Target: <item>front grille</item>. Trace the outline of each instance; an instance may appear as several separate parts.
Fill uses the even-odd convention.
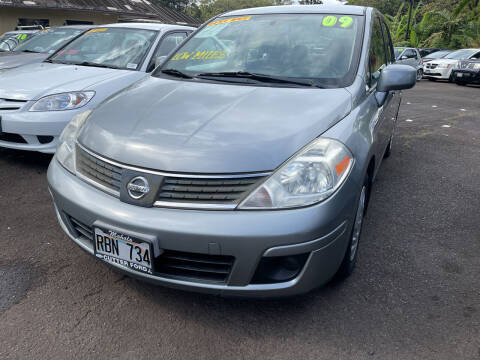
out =
[[[73,234],[78,238],[82,238],[89,241],[93,243],[93,229],[89,226],[86,225],[72,217],[68,216],[69,221],[76,233],[77,234]]]
[[[12,143],[27,144],[27,141],[21,136],[17,134],[8,133],[0,132],[0,141],[10,142]]]
[[[28,101],[20,100],[8,99],[4,99],[0,98],[0,111],[8,111],[19,110]]]
[[[163,180],[158,190],[158,195],[153,206],[157,206],[199,209],[232,209],[269,174],[267,173],[246,175],[220,176],[216,177],[192,175],[178,176],[164,174],[159,171],[158,176],[163,176]],[[122,174],[124,170],[123,166],[99,158],[83,149],[80,145],[76,146],[76,162],[77,172],[94,185],[114,196],[119,196],[121,191]],[[136,170],[140,177],[142,174],[142,169]]]
[[[154,259],[154,270],[156,276],[178,279],[196,282],[221,283],[226,283],[230,274],[234,261],[234,256],[216,255],[212,255],[165,250],[162,255]],[[88,241],[93,248],[93,228],[72,217],[67,215],[70,224],[74,231],[74,236],[78,239]]]
[[[76,157],[76,163],[77,171],[84,176],[92,181],[119,193],[121,184],[122,168],[108,163],[87,153],[77,146]]]
[[[226,179],[224,178],[217,179],[197,178],[186,178],[166,177],[159,194],[158,201],[165,202],[179,202],[207,204],[211,203],[218,204],[236,204],[260,181],[265,177],[253,177]]]
[[[226,283],[230,274],[234,261],[234,257],[221,255],[210,255],[166,250],[161,256],[155,259],[155,272],[161,276],[168,277],[190,281],[201,282]]]
[[[437,68],[438,64],[435,64],[427,63],[427,68],[429,69],[433,69]]]

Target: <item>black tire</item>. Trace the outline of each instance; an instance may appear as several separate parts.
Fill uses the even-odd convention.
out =
[[[393,134],[392,137],[390,139],[389,144],[388,142],[387,148],[384,154],[384,159],[386,159],[390,157],[392,153],[393,139]]]
[[[371,184],[367,175],[362,188],[357,207],[357,212],[350,236],[350,240],[346,252],[339,269],[335,275],[335,279],[340,280],[344,279],[350,276],[354,271],[358,256],[358,249],[360,241],[361,233],[363,226],[363,222],[367,207]]]
[[[423,79],[423,71],[422,69],[418,69],[417,72],[417,81],[419,81]]]
[[[453,72],[452,72],[448,79],[449,84],[450,83],[454,82]]]

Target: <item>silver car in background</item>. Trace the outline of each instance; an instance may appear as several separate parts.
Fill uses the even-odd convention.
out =
[[[454,51],[445,56],[445,57],[428,62],[424,66],[424,77],[431,81],[442,80],[447,80],[450,82],[454,81],[453,72],[459,65],[462,60],[473,60],[480,59],[480,49],[476,48],[477,49],[462,49]]]
[[[423,76],[423,63],[422,58],[419,51],[415,48],[395,47],[394,50],[395,51],[396,63],[400,64],[409,65],[413,67],[417,70],[417,80],[421,80]]]
[[[48,181],[61,227],[72,240],[88,253],[128,274],[156,284],[216,294],[247,296],[283,296],[306,292],[327,282],[334,276],[347,277],[355,266],[363,220],[375,176],[384,157],[389,156],[401,97],[400,90],[413,87],[416,81],[416,70],[410,66],[394,64],[394,53],[388,29],[380,13],[371,7],[323,6],[280,6],[233,11],[212,19],[175,51],[154,73],[112,97],[93,110],[78,114],[62,133],[57,152],[48,169]]]
[[[55,152],[59,135],[73,117],[98,105],[112,95],[140,80],[155,68],[157,56],[166,55],[186,38],[193,28],[177,25],[138,23],[107,25],[91,29],[52,55],[42,63],[32,64],[0,72],[0,147],[49,153]]]
[[[43,61],[55,52],[64,46],[75,38],[91,28],[91,26],[80,25],[76,26],[71,26],[57,27],[39,31],[35,36],[15,47],[12,51],[4,52],[0,52],[0,70],[10,69],[29,64],[35,63],[39,63]]]

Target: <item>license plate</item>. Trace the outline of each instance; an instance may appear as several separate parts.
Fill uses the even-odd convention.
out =
[[[117,264],[142,273],[153,274],[153,252],[151,243],[141,240],[133,238],[131,236],[123,234],[110,230],[95,228],[95,241],[94,248],[96,257],[112,264]]]
[[[429,70],[425,70],[426,75],[427,74],[431,73],[431,71]]]
[[[457,73],[457,75],[456,73],[457,77],[463,77],[463,73]]]

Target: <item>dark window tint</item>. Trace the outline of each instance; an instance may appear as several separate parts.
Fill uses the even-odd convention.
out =
[[[391,39],[390,31],[389,30],[387,25],[382,20],[382,25],[386,49],[387,63],[391,63],[395,62],[395,57],[393,45]]]
[[[156,54],[154,55],[157,57],[162,56],[166,56],[176,48],[187,36],[187,34],[182,32],[183,33],[172,33],[167,35],[163,38],[161,43],[157,50]]]
[[[369,84],[371,87],[376,85],[382,71],[387,64],[385,46],[383,39],[383,35],[380,21],[377,17],[374,22],[371,41],[370,47],[369,62]]]
[[[411,49],[407,49],[403,55],[404,56],[405,56],[410,59],[413,58],[418,58],[417,53],[415,50]]]

